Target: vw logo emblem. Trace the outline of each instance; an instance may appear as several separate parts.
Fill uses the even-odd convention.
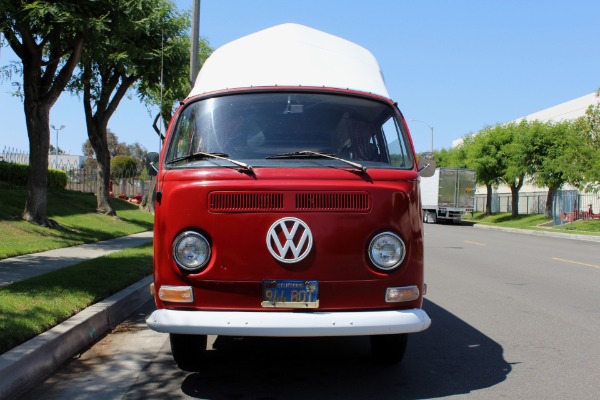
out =
[[[269,228],[266,239],[269,251],[274,258],[284,263],[293,263],[298,262],[305,258],[309,253],[312,247],[313,240],[311,231],[306,223],[299,219],[291,217],[287,217],[277,221]]]

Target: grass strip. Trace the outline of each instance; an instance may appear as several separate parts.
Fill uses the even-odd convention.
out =
[[[55,326],[87,307],[127,287],[152,273],[152,243],[125,250],[19,282],[0,288],[0,354],[5,352]]]
[[[568,223],[556,226],[550,226],[547,224],[552,222],[552,219],[545,218],[543,214],[518,215],[517,218],[513,219],[511,213],[499,213],[487,216],[483,213],[476,213],[472,219],[468,214],[464,221],[472,222],[501,227],[522,229],[568,233],[595,236],[600,235],[600,220],[579,220],[572,223]]]
[[[48,193],[47,213],[48,217],[60,223],[63,228],[59,229],[53,229],[44,227],[21,220],[20,215],[24,208],[26,192],[24,188],[3,188],[0,192],[0,259],[27,254],[99,241],[151,230],[153,226],[153,214],[140,210],[138,206],[119,199],[112,199],[111,203],[116,211],[119,218],[115,218],[105,215],[96,213],[96,197],[92,194],[70,191],[61,191]]]

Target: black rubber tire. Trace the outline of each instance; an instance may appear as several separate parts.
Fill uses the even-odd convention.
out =
[[[207,335],[202,335],[170,334],[170,343],[173,357],[179,368],[185,371],[192,372],[198,372],[201,366],[203,357],[206,351],[207,341]]]
[[[402,361],[407,347],[408,334],[393,334],[391,335],[373,335],[370,337],[371,347],[371,353],[374,360],[375,361],[380,364],[389,365],[396,364]]]

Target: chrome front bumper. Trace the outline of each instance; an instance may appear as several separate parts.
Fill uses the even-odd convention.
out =
[[[146,320],[149,327],[158,332],[206,335],[251,336],[293,337],[342,336],[353,336],[410,333],[419,332],[428,328],[431,322],[426,312],[421,309],[352,312],[250,312],[228,311],[186,311],[161,309],[153,312]]]

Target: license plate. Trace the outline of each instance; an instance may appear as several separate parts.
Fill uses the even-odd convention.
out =
[[[298,308],[318,308],[319,304],[318,295],[318,281],[281,280],[268,280],[263,282],[262,293],[262,307]]]

